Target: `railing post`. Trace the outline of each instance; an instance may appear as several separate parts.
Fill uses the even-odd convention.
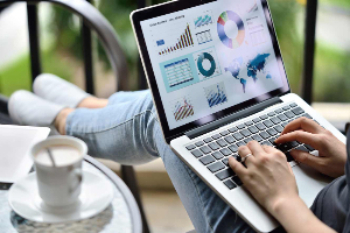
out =
[[[139,57],[138,66],[138,77],[139,81],[138,84],[138,89],[141,90],[146,89],[148,87],[146,77],[144,73],[144,71],[141,63],[141,59]],[[137,0],[137,6],[138,8],[142,8],[146,7],[146,0]]]
[[[82,31],[81,29],[82,37],[82,44],[83,56],[84,64],[85,78],[85,82],[86,92],[90,93],[91,94],[95,94],[94,83],[94,70],[93,66],[92,37],[92,33],[90,29],[85,23],[83,20],[82,25]],[[92,3],[92,1],[90,0],[86,0],[90,3]]]
[[[305,101],[310,104],[312,103],[313,93],[313,80],[314,70],[315,50],[316,28],[317,11],[318,1],[316,0],[307,0],[306,12],[305,33],[304,57],[304,63],[302,81],[302,96]]]
[[[141,216],[143,228],[143,233],[150,233],[150,231],[144,210],[142,202],[140,195],[139,186],[137,180],[136,174],[134,170],[133,166],[129,166],[123,165],[121,167],[122,178],[123,180],[129,188],[133,195],[139,207]]]
[[[41,72],[40,51],[40,42],[39,33],[38,12],[38,8],[37,4],[33,4],[27,3],[27,12],[28,24],[29,42],[30,48],[31,68],[31,72],[33,82],[34,80]]]

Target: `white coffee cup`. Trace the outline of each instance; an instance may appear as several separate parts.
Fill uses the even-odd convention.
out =
[[[55,207],[68,206],[77,203],[81,190],[82,178],[82,162],[84,157],[87,153],[87,147],[85,143],[79,139],[68,136],[53,136],[34,145],[31,150],[31,155],[34,161],[36,171],[37,183],[40,196],[45,204],[49,206]]]

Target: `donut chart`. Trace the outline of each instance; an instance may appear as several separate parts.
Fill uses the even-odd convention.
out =
[[[235,12],[231,11],[224,11],[219,17],[217,23],[217,27],[218,35],[223,44],[227,47],[231,49],[235,49],[242,45],[244,41],[245,37],[245,29],[244,24],[241,18]],[[228,21],[232,21],[237,25],[238,31],[236,38],[230,38],[226,35],[225,30],[225,25]]]
[[[206,52],[205,52],[199,56],[197,62],[197,66],[199,71],[203,76],[208,77],[212,76],[216,70],[216,63],[212,55]],[[203,64],[203,63],[206,58],[209,62],[210,62],[211,66],[209,70],[204,69]]]

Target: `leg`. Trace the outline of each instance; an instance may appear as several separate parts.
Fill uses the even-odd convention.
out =
[[[141,97],[139,96],[144,96],[148,94],[149,90],[143,90],[145,91],[126,92],[122,91],[114,94],[108,99],[101,99],[94,96],[88,96],[81,101],[78,105],[77,108],[85,108],[94,109],[103,108],[107,106],[108,105],[115,105],[121,103],[130,102],[135,101]],[[66,133],[65,126],[66,128],[66,120],[69,114],[73,112],[75,110],[72,108],[65,108],[58,114],[56,118],[54,123],[55,127],[59,132],[60,134],[65,135]]]
[[[92,109],[103,108],[107,106],[108,105],[115,105],[121,103],[130,102],[135,101],[140,98],[140,94],[142,96],[146,95],[150,91],[146,90],[145,91],[127,92],[118,92],[114,94],[108,99],[100,99],[96,97],[92,96],[89,96],[84,99],[79,103],[77,107],[80,108],[87,108]],[[66,122],[68,115],[74,111],[74,109],[70,108],[65,108],[58,114],[56,118],[54,123],[55,127],[58,131],[60,134],[65,135],[66,133]]]
[[[192,171],[180,160],[165,142],[162,135],[159,124],[155,124],[154,135],[156,144],[156,148],[163,161],[173,184],[195,227],[197,232],[203,232],[210,233],[214,232],[221,233],[241,233],[254,232],[248,224],[247,224],[219,197]]]
[[[100,99],[93,96],[90,96],[84,99],[78,104],[77,108],[88,108],[92,109],[99,108],[103,108],[107,106],[108,102],[108,100],[106,99]]]
[[[140,96],[141,95],[145,95],[149,93],[149,90],[144,90],[140,91],[136,91],[130,92],[120,91],[110,96],[108,100],[108,105],[112,105],[127,102],[131,102],[137,100]]]
[[[109,105],[104,108],[96,109],[91,109],[81,108],[74,111],[68,110],[66,112],[62,111],[56,119],[56,125],[62,134],[64,128],[66,134],[78,137],[84,140],[89,145],[89,154],[93,156],[112,159],[120,163],[129,165],[140,164],[150,161],[158,157],[152,146],[154,143],[151,136],[149,135],[152,131],[150,126],[154,124],[153,117],[153,107],[152,100],[145,94],[139,94],[139,98],[131,103],[131,102]]]
[[[144,91],[128,92],[124,92],[122,91],[114,94],[108,99],[101,99],[93,96],[89,96],[81,101],[78,105],[77,107],[80,108],[92,108],[90,109],[98,108],[102,108],[107,106],[108,105],[112,105],[127,102],[133,101],[138,99],[141,93],[142,94],[148,92],[148,90]]]

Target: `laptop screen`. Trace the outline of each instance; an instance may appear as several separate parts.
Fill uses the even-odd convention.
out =
[[[171,130],[201,119],[207,119],[211,115],[271,92],[280,88],[285,84],[285,75],[280,68],[265,14],[263,6],[260,0],[220,0],[141,21],[141,28],[145,42],[169,128]]]

